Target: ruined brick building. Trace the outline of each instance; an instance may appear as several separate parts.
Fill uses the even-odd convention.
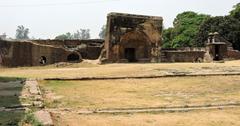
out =
[[[209,34],[209,39],[205,41],[206,45],[205,47],[189,47],[173,49],[167,49],[161,48],[162,36],[162,26],[163,21],[162,17],[126,14],[120,13],[109,13],[107,19],[107,27],[105,40],[40,40],[18,41],[14,41],[0,40],[0,65],[9,67],[24,66],[35,66],[51,64],[62,62],[80,62],[84,59],[89,59],[93,60],[98,59],[102,63],[115,63],[138,62],[209,62],[223,60],[240,59],[240,52],[233,49],[231,43],[227,41],[216,33]]]
[[[14,67],[19,66],[36,66],[52,64],[60,62],[81,62],[83,58],[86,59],[97,59],[102,49],[103,40],[42,40],[20,41],[8,41],[0,40],[0,64],[4,66]]]
[[[225,59],[240,59],[240,52],[236,50],[233,50],[232,45],[228,41],[223,38],[217,33],[210,33],[209,37],[205,47],[191,47],[168,49],[161,48],[162,36],[162,24],[163,20],[162,17],[150,16],[137,15],[118,13],[110,13],[107,18],[107,26],[105,42],[104,49],[99,59],[103,62],[166,62],[208,62],[217,61]]]
[[[110,13],[107,18],[107,25],[105,43],[105,49],[103,53],[105,53],[103,57],[109,62],[160,62],[160,55],[162,36],[162,25],[163,19],[160,17],[146,16],[140,15],[136,15],[117,13]]]

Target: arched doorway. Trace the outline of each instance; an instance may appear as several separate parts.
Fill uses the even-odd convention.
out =
[[[125,48],[124,53],[125,59],[129,60],[127,61],[130,62],[136,62],[137,60],[136,59],[136,55],[135,48]]]
[[[69,54],[67,58],[67,61],[71,62],[75,62],[80,60],[80,56],[77,54],[75,53],[71,53],[73,54]]]
[[[39,63],[43,65],[47,63],[47,58],[45,56],[41,56],[39,60]]]
[[[151,40],[149,38],[144,32],[135,30],[126,33],[122,36],[119,45],[119,54],[118,54],[120,59],[124,59],[128,61],[129,62],[136,62],[148,59],[150,59],[150,49],[151,45],[150,45]]]

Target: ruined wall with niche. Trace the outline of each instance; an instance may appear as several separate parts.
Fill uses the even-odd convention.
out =
[[[85,59],[91,59],[93,60],[98,59],[99,55],[100,55],[101,51],[103,48],[104,40],[100,39],[90,39],[88,40],[32,40],[33,44],[34,43],[45,45],[50,45],[56,47],[60,47],[64,48],[68,50],[75,51],[81,54],[82,58]]]
[[[65,49],[60,47],[56,47],[47,45],[43,45],[25,41],[4,41],[0,40],[0,53],[2,61],[1,60],[1,65],[9,67],[24,66],[36,66],[50,64],[61,62],[69,62],[69,56],[73,55],[77,56],[75,58],[79,57],[77,58],[79,59],[75,59],[76,63],[81,61],[81,55],[77,52],[73,51],[69,51]],[[72,62],[73,60],[74,59],[70,59]]]
[[[104,53],[102,53],[101,59],[107,62],[120,62],[124,61],[131,62],[139,62],[143,61],[150,62],[160,62],[160,55],[162,36],[162,23],[163,19],[160,17],[137,15],[117,13],[108,13],[107,26],[106,35],[104,49]]]

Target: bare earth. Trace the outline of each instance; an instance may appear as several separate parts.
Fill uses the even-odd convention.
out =
[[[239,74],[234,76],[216,76],[194,77],[181,77],[163,78],[141,79],[96,80],[78,81],[39,81],[40,86],[43,93],[46,110],[50,111],[53,119],[56,126],[109,126],[157,126],[161,125],[166,126],[240,126],[240,76]],[[57,78],[100,77],[113,77],[150,76],[176,74],[180,73],[201,74],[205,73],[210,74],[240,73],[240,61],[230,61],[225,63],[183,63],[161,64],[117,64],[99,65],[86,63],[63,65],[54,65],[42,67],[5,68],[0,68],[0,76],[7,77],[47,78]],[[79,113],[79,111],[113,110],[130,109],[146,109],[154,107],[171,107],[178,106],[182,107],[191,106],[199,106],[220,105],[222,104],[234,104],[239,105],[239,107],[233,108],[196,110],[181,112],[150,112],[136,113],[132,112],[128,114],[114,113],[105,114],[95,113]],[[2,91],[1,95],[7,94]]]
[[[41,86],[43,89],[49,91],[45,93],[47,98],[46,101],[48,107],[53,108],[66,108],[91,109],[95,110],[96,109],[124,108],[137,108],[160,107],[174,106],[197,105],[222,104],[229,103],[240,103],[240,76],[219,76],[215,77],[184,77],[152,79],[134,79],[112,80],[84,81],[41,81]]]
[[[58,114],[54,115],[55,123],[58,126],[67,126],[65,125],[74,126],[80,126],[78,125],[85,126],[239,126],[240,124],[240,109],[230,109],[226,110],[222,110],[204,111],[197,111],[182,113],[151,113],[129,114],[123,114],[117,115],[107,114],[103,114],[97,115],[99,114],[91,115],[81,115],[73,113],[62,114]]]
[[[128,76],[126,77],[133,76],[144,76],[169,74],[178,73],[189,73],[189,72],[194,74],[199,73],[220,73],[229,72],[233,73],[236,72],[240,72],[240,61],[229,61],[225,63],[187,63],[153,64],[115,64],[99,65],[82,63],[82,64],[71,65],[66,67],[56,67],[56,65],[49,66],[43,67],[33,67],[11,68],[0,68],[0,76],[15,77],[40,78],[53,78],[57,77],[61,78],[65,78],[88,77],[101,77]]]

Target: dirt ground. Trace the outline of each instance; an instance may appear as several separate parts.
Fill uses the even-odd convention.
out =
[[[240,108],[230,108],[215,110],[207,110],[197,111],[165,113],[146,112],[142,113],[121,114],[117,113],[109,114],[79,114],[78,111],[89,110],[105,110],[142,108],[147,109],[153,107],[163,107],[201,105],[206,105],[240,103],[239,99],[240,95],[240,76],[218,76],[214,77],[184,77],[152,79],[133,79],[111,80],[85,81],[41,81],[41,88],[47,92],[44,93],[47,107],[52,114],[54,122],[57,126],[66,126],[64,125],[75,126],[79,125],[86,126],[140,126],[156,126],[160,125],[169,126],[218,126],[224,126],[228,125],[232,126],[236,126],[240,125]]]
[[[129,114],[122,114],[118,115],[114,114],[107,114],[81,115],[73,113],[59,114],[54,114],[54,119],[56,126],[80,126],[78,125],[85,126],[239,126],[240,124],[240,109],[230,109],[226,110],[219,110],[201,111],[197,111],[181,113],[151,113]]]
[[[84,63],[77,64],[66,66],[65,65],[57,67],[56,65],[52,65],[43,67],[32,67],[10,68],[0,68],[0,76],[7,77],[16,77],[39,78],[57,78],[55,77],[64,78],[89,77],[101,77],[128,76],[126,77],[135,76],[145,76],[169,74],[180,73],[194,73],[192,74],[199,73],[217,73],[232,72],[232,73],[236,72],[240,72],[240,60],[236,61],[228,61],[224,63],[167,63],[158,63],[160,64],[155,63],[151,64],[152,63],[140,64],[112,64],[100,65]]]
[[[138,109],[156,107],[163,107],[201,105],[205,106],[223,104],[240,104],[240,74],[233,76],[216,76],[194,77],[181,77],[163,78],[141,79],[96,80],[80,81],[39,81],[42,92],[43,90],[45,109],[50,111],[54,120],[55,126],[100,126],[160,126],[158,125],[170,126],[240,126],[240,107],[210,110],[197,110],[185,112],[152,112],[121,114],[98,114],[100,113],[87,114],[89,113],[81,114],[76,111],[90,110]],[[38,78],[56,78],[101,77],[114,77],[149,76],[179,74],[183,73],[198,74],[210,73],[211,74],[240,73],[240,61],[229,61],[224,63],[182,63],[160,64],[113,64],[101,65],[85,63],[77,64],[59,64],[41,67],[2,68],[0,68],[0,77],[15,77]],[[0,95],[13,94],[5,90],[9,87],[1,87]],[[18,89],[18,87],[14,87],[12,90]],[[18,95],[16,92],[14,95]]]
[[[240,76],[217,76],[215,77],[184,77],[152,79],[133,79],[111,80],[85,81],[41,81],[41,87],[45,91],[44,95],[46,96],[46,105],[50,108],[63,108],[92,109],[99,109],[122,108],[137,108],[160,107],[174,106],[199,105],[219,104],[232,103],[240,103]]]

